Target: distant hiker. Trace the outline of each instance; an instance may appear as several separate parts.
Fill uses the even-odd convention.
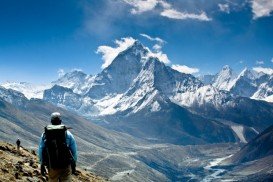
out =
[[[73,136],[62,123],[61,116],[59,112],[55,112],[51,114],[51,125],[45,126],[45,132],[42,134],[39,147],[39,157],[41,165],[41,174],[45,176],[46,170],[45,165],[48,169],[49,181],[52,182],[71,182],[71,174],[75,174],[76,170],[77,152],[77,146],[75,140]]]
[[[19,154],[20,150],[20,146],[21,142],[19,138],[18,138],[16,142],[17,147],[17,151]]]

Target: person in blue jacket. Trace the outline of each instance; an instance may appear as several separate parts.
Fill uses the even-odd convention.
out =
[[[70,131],[66,130],[65,126],[63,124],[62,126],[61,114],[57,112],[55,112],[51,114],[51,124],[53,125],[48,125],[45,130],[41,137],[39,146],[38,151],[39,159],[41,166],[41,174],[45,176],[46,170],[45,165],[46,165],[48,169],[49,181],[55,182],[59,181],[63,182],[67,181],[67,182],[71,181],[71,174],[75,174],[76,170],[77,154],[77,146],[74,137]],[[57,164],[53,165],[54,161],[49,162],[47,161],[51,154],[48,149],[50,145],[48,140],[50,140],[47,136],[47,131],[52,131],[61,128],[65,128],[65,135],[64,133],[65,139],[65,144],[66,144],[65,148],[68,148],[70,153],[73,160],[69,160],[72,161],[68,163],[62,162],[65,164],[63,165],[59,163],[61,162],[57,162]],[[48,156],[45,160],[45,156],[44,153],[46,153],[46,151]],[[58,156],[64,156],[66,155],[62,154]],[[51,163],[51,165],[50,165],[46,163]],[[50,157],[53,158],[55,157]]]

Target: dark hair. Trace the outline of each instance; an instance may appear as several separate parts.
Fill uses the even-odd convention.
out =
[[[54,118],[52,118],[51,121],[52,125],[60,125],[62,121],[60,118],[56,117]]]

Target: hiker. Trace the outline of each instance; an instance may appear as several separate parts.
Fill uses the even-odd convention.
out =
[[[45,126],[45,131],[42,135],[41,138],[38,152],[41,166],[41,174],[45,176],[46,170],[45,165],[48,170],[49,181],[52,182],[71,182],[71,174],[75,174],[76,172],[77,150],[77,146],[74,138],[70,131],[68,131],[66,127],[62,124],[61,113],[55,112],[51,114],[51,125]]]
[[[17,147],[17,151],[19,154],[20,150],[20,146],[21,142],[19,138],[18,138],[16,142]]]

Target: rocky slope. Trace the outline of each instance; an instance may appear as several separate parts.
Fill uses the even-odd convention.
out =
[[[240,150],[230,157],[222,161],[220,165],[223,168],[228,169],[228,172],[222,176],[222,179],[232,179],[238,181],[247,181],[251,182],[260,181],[273,181],[273,149],[272,145],[273,139],[273,125],[265,130],[254,139],[240,149]]]
[[[0,142],[0,181],[33,181],[31,182],[38,181],[47,181],[48,177],[40,175],[40,169],[37,156],[35,151],[26,149],[21,146],[19,154],[17,151],[16,146],[4,142]],[[84,182],[101,182],[105,181],[105,179],[79,168],[77,170],[77,174],[72,176],[72,181],[75,182],[81,181]]]
[[[268,128],[260,134],[254,139],[252,140],[247,144],[237,153],[231,157],[228,161],[229,161],[234,164],[235,163],[240,163],[247,162],[270,156],[273,156],[273,146],[271,145],[273,142],[273,126],[272,126]]]

